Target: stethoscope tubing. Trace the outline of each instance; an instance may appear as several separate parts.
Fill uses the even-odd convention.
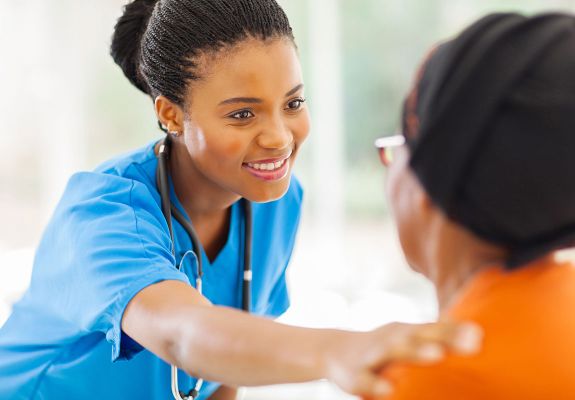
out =
[[[158,164],[156,176],[156,181],[161,199],[161,208],[169,229],[170,236],[172,247],[172,253],[175,258],[176,252],[172,223],[172,216],[180,223],[189,236],[192,243],[193,250],[196,255],[197,263],[196,290],[202,295],[202,285],[203,269],[201,253],[201,244],[192,223],[170,202],[168,161],[170,150],[169,138],[167,136],[160,145],[158,153]],[[242,294],[242,310],[250,313],[252,273],[251,267],[252,247],[252,214],[251,203],[246,199],[242,199],[244,206],[245,221],[243,277]],[[178,385],[178,369],[175,365],[171,365],[171,388],[173,397],[177,400],[183,400],[196,399],[203,383],[203,379],[198,379],[194,387],[188,395],[180,391]]]

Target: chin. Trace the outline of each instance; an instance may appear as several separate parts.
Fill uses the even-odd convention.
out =
[[[423,272],[421,268],[416,264],[415,263],[408,260],[407,259],[407,263],[410,269],[415,272],[422,274],[423,274]]]
[[[275,201],[283,197],[287,192],[289,188],[290,178],[289,176],[279,182],[271,184],[267,183],[260,186],[264,187],[259,188],[244,196],[242,196],[252,202],[259,203],[265,203]]]
[[[429,270],[423,266],[425,265],[421,263],[407,257],[406,258],[407,264],[408,264],[411,270],[422,275],[428,279],[430,279],[428,271]]]

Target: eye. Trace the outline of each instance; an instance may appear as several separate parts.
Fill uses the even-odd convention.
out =
[[[297,99],[290,100],[287,105],[287,107],[286,109],[290,111],[296,111],[300,109],[303,105],[303,104],[306,100],[302,98],[295,98]]]
[[[243,110],[236,112],[229,115],[227,116],[233,119],[240,120],[245,120],[254,117],[254,115],[251,111],[247,110]]]

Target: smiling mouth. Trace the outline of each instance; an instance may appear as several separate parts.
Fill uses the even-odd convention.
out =
[[[289,155],[282,159],[263,160],[258,162],[248,162],[243,164],[243,167],[255,177],[267,181],[274,181],[282,179],[288,174],[291,155],[290,153]]]
[[[246,163],[247,166],[256,170],[267,171],[274,171],[280,169],[287,161],[289,157],[282,160],[274,162],[260,163]]]

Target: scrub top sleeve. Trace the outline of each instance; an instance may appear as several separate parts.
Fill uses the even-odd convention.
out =
[[[130,199],[134,214],[134,222],[136,231],[139,236],[142,250],[145,254],[145,259],[149,260],[148,264],[145,269],[145,274],[135,279],[119,293],[114,303],[110,319],[107,323],[106,337],[112,345],[112,361],[127,359],[131,358],[144,348],[121,331],[121,322],[123,314],[130,300],[139,292],[150,285],[167,280],[175,280],[190,283],[186,275],[175,268],[175,262],[171,253],[171,242],[166,224],[165,229],[161,228],[165,223],[164,217],[149,211],[150,205],[149,191],[146,187],[134,184],[131,191]]]
[[[164,273],[160,274],[154,273],[143,276],[139,279],[131,283],[125,290],[118,294],[117,298],[112,306],[109,315],[109,321],[106,322],[106,337],[112,346],[112,361],[123,360],[129,360],[144,348],[136,342],[121,330],[121,323],[124,312],[129,302],[138,292],[151,285],[167,280],[175,280],[182,281],[189,284],[189,281],[178,272],[173,273]]]
[[[145,287],[164,280],[176,280],[190,283],[186,275],[176,269],[167,226],[157,202],[144,184],[124,178],[105,174],[83,173],[73,177],[50,225],[39,248],[40,262],[50,267],[41,269],[44,276],[37,277],[43,282],[42,288],[51,288],[58,293],[52,293],[53,308],[64,318],[78,326],[79,334],[102,332],[111,345],[112,361],[129,358],[143,348],[121,333],[121,322],[124,311],[130,300]]]

